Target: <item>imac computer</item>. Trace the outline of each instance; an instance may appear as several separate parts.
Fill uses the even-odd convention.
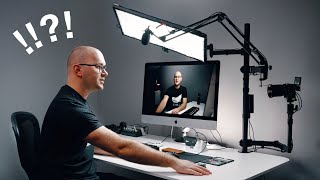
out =
[[[180,62],[159,62],[145,63],[144,86],[142,112],[142,123],[182,127],[187,127],[204,129],[215,130],[217,126],[218,91],[219,85],[220,61],[210,61],[204,62],[190,61],[184,61]]]

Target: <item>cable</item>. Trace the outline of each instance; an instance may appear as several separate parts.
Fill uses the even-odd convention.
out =
[[[253,140],[255,139],[251,137],[251,131],[253,131],[253,127],[251,123],[250,118],[248,121],[249,125],[248,134],[249,134],[249,138]],[[254,144],[253,148],[255,152],[256,150],[256,148]]]
[[[211,133],[213,137],[219,145],[222,145],[222,139],[220,133],[216,130],[218,133],[220,137],[220,142],[219,142],[212,132],[213,131],[209,130]]]
[[[251,127],[252,131],[252,140],[255,141],[254,132],[253,125],[252,127],[251,121],[249,118],[249,126]],[[257,149],[256,145],[253,145],[254,150],[256,153]],[[249,135],[251,139],[250,129],[249,127]]]
[[[217,130],[215,130],[219,135],[221,142],[221,146],[223,144],[222,137],[219,131]]]
[[[298,100],[299,104],[299,107],[297,111],[296,112],[300,110],[302,107],[302,99],[299,93],[296,92],[296,96]]]
[[[205,146],[198,154],[202,153],[206,148],[207,147],[207,143],[208,141],[206,136],[202,133],[196,131],[197,134],[201,134],[205,139]]]
[[[298,109],[294,110],[293,113],[295,113],[300,110],[301,110],[302,106],[302,99],[299,93],[295,92],[295,97],[298,102]]]
[[[251,124],[250,119],[248,119],[249,126],[248,133],[250,139],[252,139],[250,129],[251,131],[250,127],[252,127]]]
[[[202,133],[195,131],[197,134],[201,134],[205,139],[205,143],[206,142],[209,142],[207,140],[207,137]],[[228,148],[226,147],[222,147],[223,148],[211,149],[214,150],[220,150]],[[202,150],[202,151],[197,154],[199,154],[203,152],[206,148],[207,147],[207,143],[206,144],[206,145]],[[221,146],[222,146],[222,140],[221,142]],[[219,134],[219,135],[221,134],[217,131]],[[211,133],[211,130],[210,131]],[[221,136],[220,137],[221,139]]]
[[[215,130],[218,134],[220,138],[220,142],[218,141],[214,135],[211,130],[209,130],[216,141],[218,145],[223,146],[225,146],[223,144],[222,137],[219,131],[217,130]],[[221,147],[223,148],[211,149],[209,150],[220,150],[229,148],[234,149],[234,147]]]
[[[169,135],[165,137],[162,141],[157,143],[151,142],[147,142],[147,143],[156,145],[160,145],[170,136],[172,135]]]
[[[265,147],[260,146],[260,147],[255,148],[258,149],[266,149],[273,150],[281,152],[281,150],[274,148],[263,146]]]
[[[215,139],[218,144],[219,144],[219,141],[218,140],[214,135],[210,129],[210,131],[211,133],[213,138]]]
[[[162,144],[170,135],[171,137],[171,134],[167,136],[158,144]]]

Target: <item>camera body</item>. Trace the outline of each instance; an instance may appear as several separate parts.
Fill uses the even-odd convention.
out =
[[[295,77],[294,82],[293,84],[272,85],[270,84],[268,85],[267,92],[269,97],[271,98],[273,97],[284,96],[285,100],[286,98],[288,102],[291,102],[296,101],[296,91],[300,91],[301,89],[301,77]]]

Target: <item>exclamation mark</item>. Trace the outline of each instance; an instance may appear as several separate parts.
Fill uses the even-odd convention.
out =
[[[37,48],[39,48],[43,46],[42,42],[40,41],[38,41],[38,39],[34,29],[31,23],[30,22],[25,25],[27,29],[35,41],[37,41],[35,44]]]
[[[13,34],[20,43],[25,47],[27,47],[28,46],[21,34],[20,34],[18,30],[16,30]],[[29,55],[34,51],[32,47],[28,47],[26,50]]]
[[[67,39],[72,38],[73,38],[73,32],[69,31],[71,30],[71,18],[70,11],[64,11],[65,20],[66,24],[66,26],[69,32],[66,33]]]

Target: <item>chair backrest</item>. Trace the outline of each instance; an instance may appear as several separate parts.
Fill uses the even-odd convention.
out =
[[[31,113],[27,112],[23,112],[19,111],[21,112],[14,112],[11,117],[12,126],[16,139],[19,156],[21,165],[27,174],[30,180],[31,179],[35,179],[36,174],[37,156],[39,152],[40,136],[40,129],[39,124],[37,118]]]

